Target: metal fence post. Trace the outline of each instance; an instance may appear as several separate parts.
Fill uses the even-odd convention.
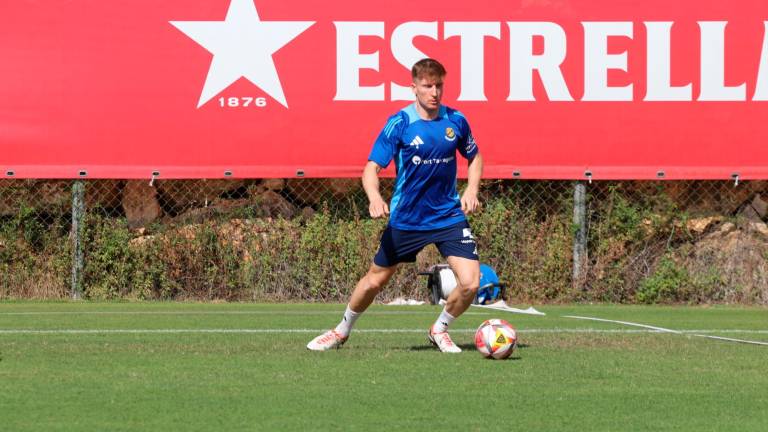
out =
[[[582,289],[585,280],[587,256],[587,229],[586,206],[586,186],[584,182],[575,182],[574,189],[574,198],[573,221],[574,232],[573,255],[573,268],[572,283],[574,289]]]
[[[84,265],[83,259],[82,236],[83,221],[85,213],[85,201],[84,197],[85,189],[85,184],[83,180],[77,180],[73,182],[72,211],[72,229],[71,233],[72,245],[72,274],[71,297],[75,300],[79,300],[82,296],[83,291],[82,286],[82,276]]]

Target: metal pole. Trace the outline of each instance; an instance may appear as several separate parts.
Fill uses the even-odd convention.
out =
[[[82,235],[83,221],[85,213],[85,198],[84,200],[85,185],[83,180],[76,180],[73,185],[72,210],[72,229],[71,233],[72,245],[72,276],[71,295],[72,299],[77,300],[82,299],[82,275],[84,266],[84,262],[82,244]]]
[[[572,283],[574,289],[582,289],[585,280],[587,256],[587,229],[586,206],[586,186],[584,182],[575,182],[574,191],[574,200],[573,221],[574,231],[573,258],[573,268]]]

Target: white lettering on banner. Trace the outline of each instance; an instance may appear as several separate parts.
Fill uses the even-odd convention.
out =
[[[538,73],[547,98],[552,101],[574,101],[561,67],[567,58],[567,35],[560,25],[550,22],[509,22],[509,94],[506,101],[536,101],[533,91],[533,74]],[[584,33],[584,92],[580,101],[634,101],[633,83],[622,86],[610,86],[608,80],[609,70],[628,72],[628,51],[609,53],[609,41],[615,37],[633,38],[633,21],[617,22],[581,22]],[[362,69],[379,70],[379,52],[360,54],[359,39],[365,36],[385,37],[385,22],[335,22],[337,33],[337,91],[334,100],[385,101],[385,84],[361,86],[359,76]],[[460,37],[461,78],[458,101],[487,101],[484,84],[485,40],[490,37],[500,39],[500,22],[443,22],[443,38]],[[647,36],[645,101],[693,101],[691,79],[683,85],[672,86],[672,68],[671,45],[673,22],[644,22]],[[700,89],[697,101],[747,101],[746,82],[731,87],[725,84],[725,34],[727,21],[700,21]],[[392,55],[406,70],[418,59],[429,56],[414,47],[414,39],[419,36],[438,40],[439,22],[406,22],[395,27],[390,43]],[[768,101],[768,22],[764,22],[763,42],[753,101]],[[413,95],[409,88],[390,81],[390,100],[413,100]],[[542,37],[544,50],[541,54],[533,54],[533,37]]]
[[[701,89],[698,101],[746,101],[746,84],[733,87],[729,87],[724,85],[725,55],[725,32],[726,22],[699,22],[701,33]]]
[[[692,83],[679,87],[671,87],[671,34],[672,22],[646,22],[647,36],[647,91],[644,101],[692,101]]]
[[[484,91],[484,41],[486,37],[500,38],[500,23],[496,22],[445,22],[444,39],[459,36],[461,43],[461,92],[458,97],[458,101],[487,101]]]
[[[422,36],[437,40],[438,22],[407,22],[396,27],[391,36],[391,48],[393,56],[398,62],[408,70],[410,70],[413,64],[422,59],[429,56],[416,48],[413,44],[413,39],[418,36]],[[410,101],[415,98],[410,86],[401,86],[393,82],[391,84],[391,100],[396,101],[401,100]]]
[[[538,72],[550,101],[573,101],[560,67],[566,57],[566,35],[563,29],[557,24],[545,22],[509,22],[510,36],[510,92],[507,101],[534,101],[533,88],[533,70]],[[541,36],[544,41],[544,50],[542,55],[533,55],[533,36]]]
[[[384,101],[384,84],[371,87],[364,87],[360,85],[360,79],[359,70],[366,69],[379,70],[379,53],[361,54],[359,47],[360,36],[375,36],[384,39],[384,22],[334,22],[337,30],[337,93],[333,100],[358,101],[368,100],[379,101]]]
[[[758,74],[755,93],[752,100],[759,101],[764,101],[768,100],[768,21],[764,23],[764,35],[762,49],[761,59]]]
[[[608,70],[613,69],[627,71],[627,53],[623,52],[619,54],[608,54],[608,38],[612,36],[622,36],[632,38],[634,25],[630,22],[583,22],[584,32],[584,50],[585,54],[584,63],[584,90],[583,101],[631,101],[633,97],[632,84],[622,87],[608,87]]]

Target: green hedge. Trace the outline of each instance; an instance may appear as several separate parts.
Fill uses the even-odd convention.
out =
[[[87,299],[140,299],[286,301],[346,301],[356,282],[369,266],[386,221],[357,217],[353,211],[343,216],[329,214],[326,207],[309,216],[305,215],[290,220],[251,217],[248,212],[216,216],[198,224],[150,226],[143,236],[128,228],[126,220],[90,212],[84,223],[85,268],[83,280]],[[574,287],[571,280],[574,227],[572,223],[572,196],[567,188],[543,201],[527,200],[509,192],[487,198],[482,212],[470,218],[482,259],[494,267],[502,280],[510,282],[509,296],[516,302],[604,301],[627,303],[704,302],[724,300],[724,277],[715,270],[707,274],[690,274],[679,261],[696,239],[684,229],[687,217],[662,193],[633,196],[619,187],[611,187],[598,199],[589,200],[589,272],[583,285]],[[67,221],[56,217],[54,223],[29,209],[21,208],[17,216],[0,219],[0,298],[64,298],[69,294],[71,255]],[[420,254],[416,265],[404,265],[381,299],[401,296],[426,298],[425,280],[416,273],[442,260],[432,245]]]

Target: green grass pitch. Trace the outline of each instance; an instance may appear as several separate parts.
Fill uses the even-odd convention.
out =
[[[358,322],[356,331],[341,350],[322,353],[308,352],[304,345],[320,331],[337,324],[345,305],[150,303],[0,303],[0,427],[3,431],[146,430],[216,431],[393,430],[651,431],[668,430],[713,431],[765,431],[768,426],[768,347],[702,339],[688,334],[665,334],[614,324],[563,318],[570,314],[626,321],[743,339],[768,341],[768,309],[716,307],[549,306],[537,307],[548,315],[542,318],[472,308],[453,325],[454,340],[466,351],[457,355],[440,354],[426,341],[426,330],[440,312],[436,306],[403,307],[373,306]],[[473,348],[474,329],[487,318],[505,318],[518,328],[520,346],[509,361],[484,360]]]

